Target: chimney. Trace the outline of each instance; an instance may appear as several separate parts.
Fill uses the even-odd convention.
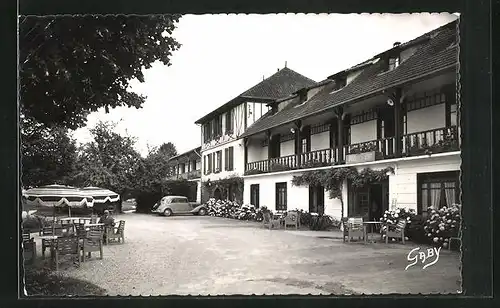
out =
[[[281,70],[278,68],[277,71],[278,72]]]
[[[287,61],[285,61],[285,69],[287,66]]]
[[[400,42],[395,42],[393,45],[393,47],[396,47],[400,45],[402,43]]]

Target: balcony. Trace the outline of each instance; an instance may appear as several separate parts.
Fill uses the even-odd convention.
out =
[[[180,180],[185,179],[183,180],[197,179],[201,178],[201,170],[193,170],[193,171],[182,173],[171,176],[166,179],[171,180]]]
[[[381,139],[364,142],[355,144],[347,145],[342,148],[342,156],[339,155],[339,148],[331,148],[314,151],[247,163],[246,168],[245,175],[257,174],[290,170],[314,168],[343,164],[349,164],[374,161],[399,157],[396,153],[396,137],[389,137]],[[411,156],[428,155],[432,154],[459,150],[459,143],[457,127],[453,127],[441,128],[404,135],[401,140],[401,156]],[[339,159],[343,157],[346,159]]]

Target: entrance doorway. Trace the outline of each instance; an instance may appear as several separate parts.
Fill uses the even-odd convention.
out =
[[[324,213],[324,187],[322,186],[309,186],[309,213],[318,213],[319,215],[323,215]]]
[[[364,220],[375,221],[379,221],[382,216],[389,207],[389,188],[388,181],[386,180],[381,182],[370,184],[364,187],[355,189],[350,185],[348,187],[349,192],[348,195],[348,217],[363,217]]]
[[[221,200],[222,198],[222,194],[220,189],[218,188],[217,187],[214,191],[214,194],[213,195],[216,200]]]

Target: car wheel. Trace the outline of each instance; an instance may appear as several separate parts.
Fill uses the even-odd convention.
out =
[[[198,214],[201,216],[207,215],[206,214],[206,210],[203,208],[199,210]]]
[[[165,209],[165,212],[164,210],[163,215],[168,217],[172,215],[172,211],[169,209]]]

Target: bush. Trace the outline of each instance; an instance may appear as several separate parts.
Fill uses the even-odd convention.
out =
[[[204,204],[207,209],[210,216],[237,219],[241,220],[262,221],[264,211],[268,211],[266,207],[258,209],[253,205],[241,205],[234,201],[224,200],[218,200],[211,198]]]
[[[384,214],[380,219],[382,226],[381,231],[385,231],[388,227],[392,230],[399,220],[405,219],[407,222],[405,230],[405,233],[408,233],[408,231],[416,214],[413,209],[408,210],[404,208],[400,208],[393,210],[386,210]]]
[[[430,244],[431,240],[428,238],[424,229],[424,225],[426,220],[420,215],[415,215],[415,216],[411,218],[411,224],[409,224],[405,231],[409,239],[411,239],[414,243],[425,244]]]
[[[319,215],[315,214],[317,215],[311,215],[311,220],[309,226],[310,230],[317,231],[325,231],[330,229],[333,225],[333,220],[330,216],[326,215]]]
[[[438,210],[431,209],[428,219],[424,222],[424,229],[426,233],[428,238],[431,240],[433,245],[440,247],[447,248],[449,244],[450,237],[458,237],[458,234],[461,222],[460,205],[454,205],[450,207],[444,207]]]

